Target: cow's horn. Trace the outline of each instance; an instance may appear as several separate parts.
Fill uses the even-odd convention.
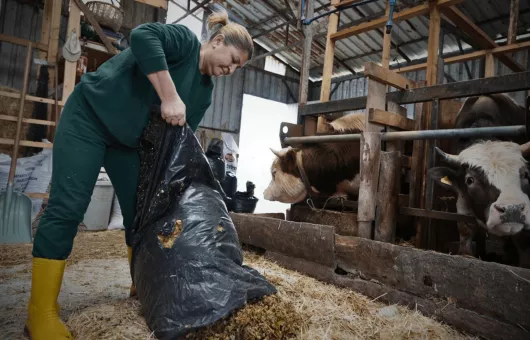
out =
[[[457,167],[461,165],[460,161],[459,161],[457,156],[455,155],[450,154],[446,153],[437,147],[435,147],[436,152],[442,157],[445,162],[454,167]]]
[[[527,142],[527,143],[520,145],[520,149],[523,156],[523,157],[527,157],[530,156],[530,142]]]

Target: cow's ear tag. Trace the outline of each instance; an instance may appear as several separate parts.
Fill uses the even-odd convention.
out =
[[[452,185],[452,183],[447,176],[443,176],[445,177],[441,178],[441,182],[448,185]]]

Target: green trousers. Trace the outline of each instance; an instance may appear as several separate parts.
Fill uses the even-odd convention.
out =
[[[33,244],[33,256],[48,259],[64,260],[70,255],[78,227],[88,207],[101,167],[105,168],[114,188],[121,208],[126,234],[126,243],[130,246],[130,232],[135,214],[136,194],[140,168],[140,159],[138,150],[120,146],[98,120],[96,116],[77,88],[68,99],[61,116],[54,139],[50,197],[46,208],[40,220]],[[127,122],[123,122],[123,128],[127,129]]]

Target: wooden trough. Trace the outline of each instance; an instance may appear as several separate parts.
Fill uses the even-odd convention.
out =
[[[243,244],[263,249],[265,257],[289,269],[297,271],[322,281],[353,290],[386,303],[403,305],[420,311],[428,316],[433,316],[450,325],[467,332],[489,339],[530,339],[530,319],[527,312],[530,299],[530,270],[458,256],[454,256],[352,236],[337,235],[335,227],[327,225],[295,222],[274,218],[232,213],[232,217],[240,239]]]

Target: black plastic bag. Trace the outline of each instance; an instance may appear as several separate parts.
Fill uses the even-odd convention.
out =
[[[255,186],[252,182],[248,181],[246,182],[247,192],[236,192],[233,199],[233,211],[237,213],[254,213],[258,200],[254,195]]]
[[[145,129],[140,148],[141,164],[141,177],[138,190],[137,215],[133,227],[133,252],[131,272],[146,323],[158,339],[175,339],[193,330],[210,325],[229,315],[236,309],[244,306],[248,301],[276,293],[276,289],[259,272],[242,264],[243,260],[242,252],[236,231],[223,200],[223,192],[211,169],[198,141],[189,126],[171,126],[160,119],[159,108],[153,112],[149,125]],[[170,248],[164,248],[158,235],[166,236],[172,233],[181,220],[181,230]]]
[[[216,179],[222,182],[225,177],[225,163],[223,157],[223,141],[217,138],[213,138],[210,142],[206,152],[206,156],[214,173]]]

